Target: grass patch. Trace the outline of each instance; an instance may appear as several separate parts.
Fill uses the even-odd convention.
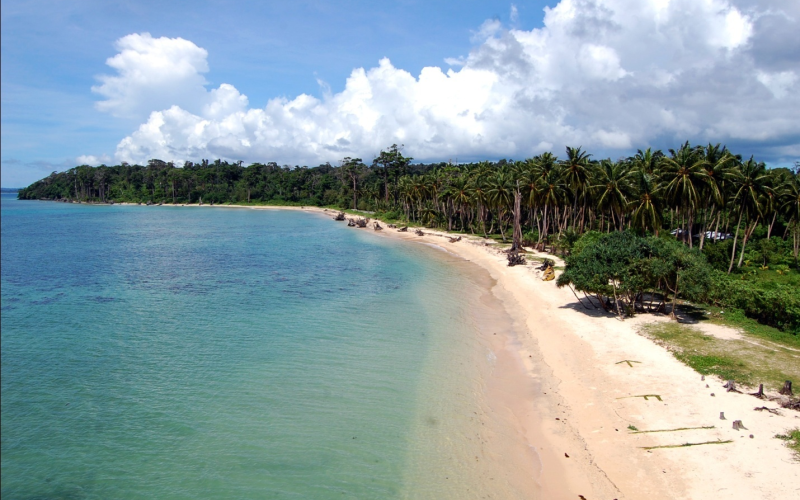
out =
[[[699,427],[686,427],[670,429],[648,430],[640,431],[634,428],[630,434],[650,433],[673,432],[691,430],[703,430],[714,429],[716,426],[703,426]],[[629,428],[633,426],[629,426]]]
[[[724,340],[706,335],[700,330],[689,325],[672,322],[645,324],[641,333],[670,350],[677,359],[704,375],[715,375],[724,380],[733,380],[739,384],[753,387],[763,382],[766,389],[776,391],[782,387],[785,380],[800,381],[800,353],[783,347],[770,344],[756,345],[743,339]]]
[[[796,428],[787,432],[786,434],[779,434],[774,437],[786,441],[786,446],[793,450],[796,458],[800,461],[800,428]]]
[[[665,445],[646,447],[642,447],[642,449],[649,450],[657,449],[674,448],[679,448],[697,446],[701,445],[718,444],[725,444],[732,443],[734,440],[728,440],[722,441],[716,440],[718,441],[711,441],[696,443],[688,443],[673,445]]]

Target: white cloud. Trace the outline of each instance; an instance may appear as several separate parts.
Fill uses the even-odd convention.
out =
[[[109,164],[112,162],[112,158],[107,155],[94,156],[96,155],[79,155],[76,159],[78,165],[84,165],[97,166],[103,164]]]
[[[770,73],[759,71],[757,74],[757,79],[773,94],[775,98],[780,99],[786,96],[790,93],[790,90],[798,80],[797,75],[792,71],[785,71],[777,73]]]
[[[262,108],[250,108],[247,98],[229,83],[207,91],[202,74],[207,71],[206,51],[185,40],[130,35],[118,41],[119,54],[108,61],[119,75],[103,77],[97,91],[108,98],[98,106],[121,115],[130,110],[146,110],[149,116],[139,128],[119,143],[116,154],[117,161],[143,162],[151,158],[178,161],[211,158],[313,165],[350,156],[368,159],[391,143],[405,143],[407,154],[424,161],[453,157],[526,157],[552,147],[579,146],[614,156],[660,141],[673,145],[684,140],[762,143],[777,154],[796,150],[800,120],[796,70],[800,55],[785,55],[761,66],[769,39],[767,30],[758,28],[752,8],[744,12],[725,0],[563,0],[553,8],[545,8],[544,27],[532,30],[508,29],[495,19],[485,22],[474,36],[476,45],[466,58],[445,59],[454,69],[427,67],[415,76],[382,59],[376,67],[354,69],[339,94],[322,84],[322,98],[302,94],[293,99],[273,98]]]
[[[143,112],[146,117],[150,111],[176,105],[194,109],[203,100],[206,94],[204,73],[208,72],[207,51],[182,38],[154,38],[148,33],[127,35],[114,44],[119,53],[107,60],[106,64],[116,70],[118,74],[114,76],[103,75],[98,78],[102,84],[92,87],[93,91],[107,98],[97,103],[98,109],[120,116],[140,117]]]

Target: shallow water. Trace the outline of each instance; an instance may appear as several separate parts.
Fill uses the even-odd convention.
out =
[[[466,271],[467,264],[442,251],[381,238],[314,214],[291,211],[174,207],[102,206],[19,201],[4,193],[2,207],[2,498],[463,498],[503,492],[503,485],[486,485],[472,457],[482,453],[480,413],[483,381],[494,360],[472,317],[486,285]]]

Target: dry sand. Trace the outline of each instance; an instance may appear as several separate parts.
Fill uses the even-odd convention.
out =
[[[666,320],[645,314],[623,321],[580,306],[570,290],[557,288],[554,281],[544,283],[530,266],[507,267],[505,256],[479,238],[467,237],[451,245],[441,232],[424,229],[423,238],[411,232],[401,233],[384,225],[385,230],[359,229],[382,236],[437,245],[485,269],[495,281],[491,291],[500,300],[514,321],[516,333],[500,338],[493,346],[498,355],[497,377],[486,384],[490,410],[509,423],[528,452],[508,449],[511,463],[531,463],[531,471],[511,467],[509,481],[523,486],[532,478],[538,486],[530,498],[559,499],[800,499],[800,466],[776,435],[800,426],[800,413],[781,409],[781,416],[753,410],[757,407],[778,405],[746,395],[726,392],[720,380],[708,376],[704,381],[695,371],[678,361],[665,349],[637,333],[643,323]],[[732,442],[673,448],[643,449],[647,447],[713,441]],[[646,431],[707,427],[714,428],[633,434],[627,426]],[[747,430],[733,430],[732,421],[741,420]],[[306,211],[321,212],[332,217],[336,212],[307,207]],[[713,331],[714,336],[733,336],[735,332]],[[247,207],[266,210],[274,207]]]

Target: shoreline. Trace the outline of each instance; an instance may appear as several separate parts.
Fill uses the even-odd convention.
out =
[[[669,320],[665,317],[641,315],[621,321],[611,316],[581,309],[569,290],[556,288],[554,281],[544,283],[533,269],[527,266],[507,267],[505,255],[481,238],[462,235],[461,242],[449,244],[447,232],[425,229],[422,237],[389,229],[383,221],[384,231],[366,230],[380,236],[437,246],[486,270],[495,283],[490,292],[501,301],[517,326],[518,335],[507,335],[507,346],[524,365],[524,379],[517,384],[535,383],[541,389],[536,397],[512,406],[489,393],[497,406],[508,410],[519,425],[517,431],[538,455],[542,469],[537,480],[543,498],[666,498],[789,498],[800,494],[800,469],[789,449],[773,436],[800,425],[800,414],[786,409],[778,415],[753,410],[765,403],[748,395],[726,392],[720,379],[710,376],[706,379],[638,331],[646,323]],[[705,427],[713,428],[633,434],[628,426],[644,431]],[[742,420],[746,430],[733,430],[732,420]],[[679,448],[644,449],[651,446],[675,446]],[[725,412],[726,420],[720,420],[720,412]],[[640,395],[658,395],[660,399]]]
[[[504,374],[487,380],[486,396],[489,409],[509,424],[508,433],[522,441],[516,450],[534,450],[541,470],[509,470],[511,484],[527,484],[532,477],[540,488],[535,498],[637,499],[706,498],[791,498],[800,495],[800,468],[791,453],[775,435],[800,426],[800,414],[786,409],[778,415],[753,410],[755,406],[776,406],[747,395],[726,392],[718,378],[709,376],[704,381],[697,372],[677,360],[670,352],[637,332],[641,325],[668,319],[644,314],[621,321],[607,315],[582,309],[570,291],[556,288],[554,281],[544,283],[530,266],[507,267],[505,255],[479,237],[464,235],[458,243],[447,243],[447,232],[422,228],[426,236],[398,232],[380,221],[385,230],[362,229],[378,236],[435,246],[484,270],[492,280],[487,292],[500,302],[515,326],[490,341]],[[247,208],[257,210],[299,210],[331,217],[339,211],[308,206],[202,205],[214,208]],[[499,455],[498,465],[530,462],[530,457]],[[746,430],[733,430],[732,421],[741,419]],[[628,426],[643,432],[633,434]]]

